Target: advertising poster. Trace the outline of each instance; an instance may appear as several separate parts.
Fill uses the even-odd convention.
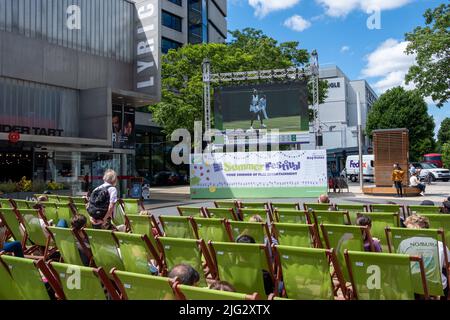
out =
[[[196,199],[258,198],[283,198],[316,197],[323,193],[327,193],[327,175],[326,150],[297,150],[291,151],[219,153],[204,155],[194,155],[191,159],[190,169],[191,173],[191,198]]]
[[[277,129],[283,132],[309,131],[309,119],[307,93],[307,85],[306,81],[297,81],[295,82],[285,83],[265,84],[246,86],[236,86],[222,87],[215,91],[215,110],[216,128],[220,130],[233,129],[240,129],[244,130],[253,129]]]
[[[126,149],[135,149],[135,109],[121,106],[113,106],[112,115],[112,135],[113,148]]]

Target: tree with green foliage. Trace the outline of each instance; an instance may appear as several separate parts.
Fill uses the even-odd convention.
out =
[[[446,168],[450,168],[450,142],[443,144],[442,149],[442,155],[443,167]]]
[[[163,127],[165,133],[169,135],[176,129],[185,128],[193,133],[194,121],[203,121],[203,97],[202,62],[206,57],[210,60],[213,73],[220,73],[259,70],[275,69],[307,66],[309,59],[309,53],[304,49],[300,49],[298,41],[279,43],[274,39],[266,35],[262,31],[249,28],[239,31],[231,31],[232,41],[227,44],[217,44],[213,43],[184,46],[176,50],[170,50],[162,59],[162,102],[150,107],[154,120]],[[320,81],[321,102],[325,100],[328,87],[326,82]],[[219,85],[212,83],[213,89]],[[309,99],[311,105],[312,97],[310,93]]]
[[[446,143],[450,143],[450,118],[448,117],[442,121],[438,134],[438,140],[440,144],[440,145],[444,145]]]
[[[438,107],[442,107],[448,100],[450,93],[450,4],[442,4],[434,9],[428,9],[424,15],[426,26],[422,27],[416,27],[413,32],[408,33],[404,36],[409,43],[406,50],[406,54],[416,54],[416,64],[411,67],[406,77],[406,83],[413,82],[422,96],[426,97],[430,96],[436,103]]]
[[[424,100],[416,90],[408,91],[401,87],[395,87],[382,94],[378,100],[374,104],[368,116],[366,128],[367,133],[372,137],[372,131],[378,129],[382,129],[405,128],[409,129],[410,153],[410,161],[418,161],[424,154],[434,151],[435,146],[434,135],[434,128],[435,126],[433,118],[427,112],[427,105]]]

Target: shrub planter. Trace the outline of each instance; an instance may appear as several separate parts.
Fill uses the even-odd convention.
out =
[[[0,197],[5,198],[9,198],[21,200],[26,200],[34,197],[34,194],[41,194],[44,192],[16,192],[12,193],[9,193],[1,194]],[[71,190],[50,190],[51,194],[57,195],[70,196],[72,195]]]

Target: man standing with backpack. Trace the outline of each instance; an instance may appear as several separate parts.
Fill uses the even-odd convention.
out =
[[[87,209],[88,212],[91,217],[91,222],[94,229],[109,229],[107,225],[111,226],[111,220],[114,216],[114,212],[117,200],[118,201],[116,185],[117,185],[117,173],[113,170],[109,169],[105,171],[103,178],[104,184],[103,184],[92,191]]]

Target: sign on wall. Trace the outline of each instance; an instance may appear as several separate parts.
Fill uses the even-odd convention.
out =
[[[326,150],[297,150],[295,151],[252,152],[222,153],[194,156],[191,161],[191,197],[195,199],[248,198],[282,198],[315,197],[327,192],[327,177]],[[194,159],[203,159],[195,162]]]
[[[113,106],[112,115],[112,136],[113,148],[130,149],[135,149],[135,109],[130,107],[126,107],[119,105],[115,105],[117,106]]]
[[[135,91],[151,95],[155,97],[159,102],[160,98],[161,77],[160,50],[160,0],[134,0],[136,9],[135,16],[135,80]]]

